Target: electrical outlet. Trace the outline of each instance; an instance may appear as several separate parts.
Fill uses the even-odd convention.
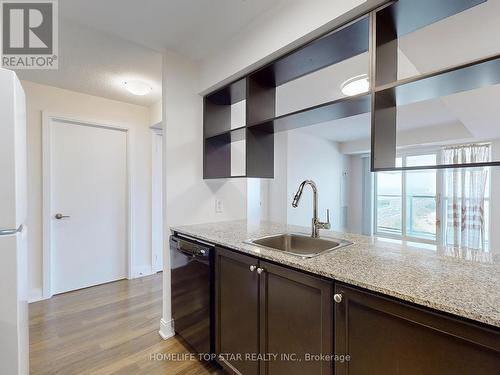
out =
[[[219,199],[216,199],[215,202],[215,212],[218,213],[222,213],[223,211],[223,201]]]

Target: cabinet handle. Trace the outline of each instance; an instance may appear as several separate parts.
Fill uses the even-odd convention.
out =
[[[264,269],[259,267],[258,269],[257,267],[257,272],[259,275],[263,273],[264,271]]]
[[[337,303],[341,303],[342,301],[342,294],[340,293],[336,293],[338,294],[334,294],[334,301]]]
[[[254,265],[250,265],[249,269],[250,269],[251,272],[254,272],[255,271],[257,267]]]

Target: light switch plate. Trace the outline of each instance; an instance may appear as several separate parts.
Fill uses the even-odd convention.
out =
[[[223,211],[223,201],[219,199],[216,199],[215,202],[215,212],[218,213],[222,213]]]

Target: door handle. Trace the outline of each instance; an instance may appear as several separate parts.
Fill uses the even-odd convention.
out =
[[[63,215],[59,213],[55,215],[55,219],[60,220],[64,218],[69,218],[71,217],[67,215]]]

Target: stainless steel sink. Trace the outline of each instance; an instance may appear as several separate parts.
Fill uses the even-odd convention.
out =
[[[352,244],[351,242],[344,240],[324,237],[322,238],[315,238],[303,234],[291,233],[273,235],[245,241],[247,243],[267,248],[280,251],[305,258],[310,258],[321,254],[330,251]]]

